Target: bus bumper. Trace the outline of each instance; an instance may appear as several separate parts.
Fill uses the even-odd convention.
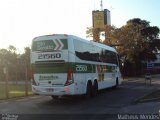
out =
[[[72,84],[72,85],[60,87],[48,87],[36,86],[32,85],[32,91],[34,94],[45,95],[53,95],[57,96],[70,95],[74,95],[75,94],[74,91],[74,84]]]

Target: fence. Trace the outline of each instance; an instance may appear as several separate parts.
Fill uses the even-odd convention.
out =
[[[29,75],[30,77],[30,75],[28,71],[29,71],[27,68],[23,70],[24,71],[20,74],[18,74],[16,70],[14,71],[9,71],[6,67],[4,70],[4,75],[0,80],[0,99],[7,99],[15,97],[19,97],[31,95],[32,94],[31,89],[31,83]],[[12,74],[15,74],[15,80],[14,77],[9,77],[14,75]]]

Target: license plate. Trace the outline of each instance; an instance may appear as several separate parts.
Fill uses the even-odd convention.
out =
[[[52,88],[47,88],[46,91],[49,92],[53,92],[55,90]]]

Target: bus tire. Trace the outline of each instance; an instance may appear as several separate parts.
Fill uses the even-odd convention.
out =
[[[92,91],[92,95],[93,97],[97,96],[98,92],[98,85],[97,80],[95,80],[93,86]]]
[[[117,88],[119,84],[118,78],[116,78],[116,83],[115,88]]]
[[[85,97],[87,99],[91,98],[92,94],[92,82],[90,81],[89,80],[87,84]]]

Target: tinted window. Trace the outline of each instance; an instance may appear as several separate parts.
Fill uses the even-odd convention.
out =
[[[93,47],[92,45],[77,41],[74,43],[76,43],[75,46],[76,52],[75,50],[76,55],[79,59],[89,61],[102,62],[107,63],[118,64],[117,60],[117,56],[116,53],[112,52],[113,51],[106,50],[96,46]]]

